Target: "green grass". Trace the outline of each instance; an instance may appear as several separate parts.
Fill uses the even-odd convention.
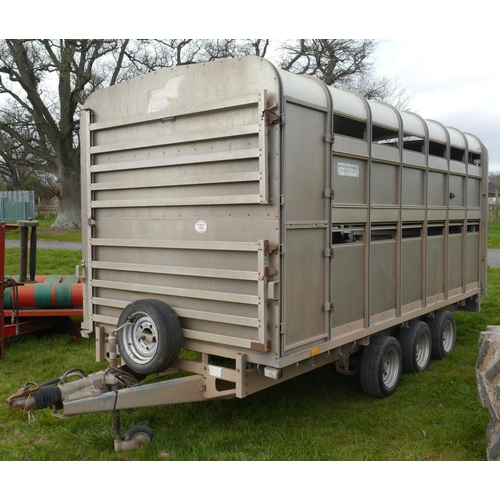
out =
[[[64,420],[54,418],[47,409],[35,412],[36,421],[30,422],[22,411],[12,412],[0,405],[0,461],[82,460],[229,461],[302,461],[485,461],[485,434],[490,415],[478,402],[475,381],[478,334],[491,324],[500,324],[500,268],[488,270],[489,294],[483,299],[481,313],[456,312],[458,335],[455,351],[443,361],[432,361],[426,373],[404,375],[396,393],[390,398],[379,400],[363,394],[358,378],[338,375],[333,366],[327,366],[241,400],[236,399],[121,411],[123,431],[136,424],[147,425],[155,430],[155,440],[136,451],[114,452],[112,418],[110,413],[77,416]],[[4,400],[29,380],[39,382],[61,375],[68,369],[77,366],[91,372],[104,368],[106,363],[96,363],[94,340],[81,339],[74,344],[67,335],[46,335],[21,338],[7,347],[4,361],[0,361],[0,396]],[[40,274],[71,274],[81,257],[80,252],[62,252],[39,250]],[[13,249],[7,252],[9,272],[16,273],[17,265]]]
[[[58,275],[75,274],[75,267],[81,263],[82,255],[81,251],[65,250],[47,250],[37,249],[37,275]],[[17,248],[6,249],[5,262],[5,275],[19,275],[19,260],[20,250]]]
[[[25,414],[0,408],[0,460],[224,460],[318,460],[479,461],[485,458],[485,432],[490,413],[479,405],[474,380],[477,334],[489,320],[474,325],[458,314],[459,338],[456,350],[450,358],[440,362],[433,362],[424,374],[404,376],[395,396],[381,400],[371,398],[362,392],[357,378],[343,377],[336,373],[333,366],[325,367],[242,400],[215,401],[135,410],[121,412],[123,429],[139,423],[150,426],[156,433],[155,440],[147,446],[132,452],[114,452],[111,414],[82,415],[65,420],[54,419],[48,410],[35,411],[36,422],[28,422]],[[64,335],[28,338],[9,347],[1,371],[0,393],[5,397],[15,392],[27,380],[44,381],[78,365],[91,373],[106,366],[94,362],[94,341],[82,339],[74,344]]]
[[[497,218],[494,213],[490,213],[490,219],[488,227],[488,248],[500,248],[500,218]]]
[[[77,242],[81,242],[81,230],[65,231],[55,231],[49,228],[55,221],[55,217],[50,218],[42,218],[38,219],[39,225],[37,228],[37,239],[43,241],[58,241]],[[20,228],[15,229],[10,229],[6,231],[6,238],[12,240],[20,240]]]

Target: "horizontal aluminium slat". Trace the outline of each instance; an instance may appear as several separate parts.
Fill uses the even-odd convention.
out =
[[[188,339],[212,342],[224,345],[228,345],[243,348],[252,349],[252,344],[258,339],[244,339],[240,337],[236,337],[192,330],[187,329],[183,329],[183,336]]]
[[[102,288],[126,291],[149,293],[163,295],[191,298],[215,301],[235,303],[255,305],[259,304],[259,296],[239,294],[189,289],[140,284],[134,283],[128,283],[105,280],[101,280],[91,279],[90,286],[96,288]]]
[[[90,131],[109,129],[128,125],[151,122],[165,118],[171,118],[227,109],[242,107],[258,103],[260,99],[260,94],[249,94],[251,95],[239,96],[233,98],[223,99],[210,103],[203,103],[197,106],[193,105],[179,108],[172,110],[166,110],[129,116],[121,118],[97,122],[90,124]]]
[[[92,183],[90,186],[91,191],[108,190],[115,190],[141,188],[167,187],[182,186],[231,183],[259,181],[261,175],[259,171],[253,172],[231,173],[224,174],[204,175],[195,176],[175,177],[150,180],[151,179],[141,179],[129,181],[117,181]]]
[[[148,160],[137,160],[120,162],[108,163],[97,165],[92,165],[89,167],[90,173],[139,169],[194,164],[208,163],[230,161],[246,159],[259,158],[262,152],[257,148],[226,151],[202,154],[186,155],[182,156],[153,158]]]
[[[259,326],[259,322],[257,318],[239,316],[222,314],[179,308],[174,308],[175,311],[178,317],[202,320],[226,324],[230,324],[257,328]],[[94,305],[99,305],[121,309],[124,309],[129,303],[125,301],[95,297],[91,300]]]
[[[188,339],[212,342],[224,345],[229,345],[234,347],[238,347],[252,349],[252,344],[256,341],[249,339],[249,340],[236,337],[186,329],[183,329],[183,337]],[[94,322],[98,322],[115,326],[117,325],[118,319],[116,318],[94,314],[92,318]]]
[[[189,197],[167,198],[137,199],[139,200],[124,199],[122,200],[111,200],[91,201],[90,208],[107,208],[130,207],[155,207],[178,206],[218,205],[253,204],[260,204],[260,195],[229,195],[227,196],[211,196]]]
[[[118,152],[146,148],[152,147],[165,146],[220,139],[224,139],[258,134],[260,129],[260,124],[254,124],[243,126],[230,128],[210,130],[199,132],[186,134],[172,135],[170,136],[166,135],[153,138],[124,142],[113,143],[90,147],[90,154],[95,154],[111,152]]]
[[[256,252],[260,249],[258,242],[204,241],[174,240],[156,240],[134,239],[91,238],[90,241],[91,246],[125,247],[128,248],[153,248],[176,249],[189,249],[210,250],[233,251]]]
[[[144,264],[137,264],[97,261],[90,262],[90,267],[94,269],[114,270],[136,272],[152,273],[157,274],[175,275],[229,279],[236,280],[257,281],[259,276],[257,272],[220,269],[212,269],[188,267],[170,266],[163,266]]]
[[[93,314],[92,317],[92,321],[106,324],[114,326],[117,326],[118,322],[118,318],[107,316],[95,314]]]

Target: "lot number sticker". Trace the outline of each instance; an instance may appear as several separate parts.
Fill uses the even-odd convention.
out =
[[[200,220],[196,222],[195,226],[195,230],[199,233],[205,233],[208,227],[206,222],[202,220]]]

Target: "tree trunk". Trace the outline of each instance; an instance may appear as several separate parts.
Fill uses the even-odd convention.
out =
[[[81,199],[80,178],[79,173],[74,172],[70,173],[66,171],[66,175],[59,176],[59,196],[58,194],[59,205],[58,214],[56,220],[52,226],[53,229],[64,230],[72,230],[81,228]]]

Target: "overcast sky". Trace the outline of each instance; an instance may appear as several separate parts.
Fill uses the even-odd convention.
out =
[[[490,44],[479,38],[464,37],[445,42],[434,39],[392,39],[380,41],[376,54],[376,74],[398,80],[399,84],[415,94],[412,104],[412,109],[424,118],[436,120],[447,126],[452,126],[475,135],[489,148],[489,171],[500,171],[500,99],[498,95],[500,88],[500,75],[498,50],[500,43]]]

